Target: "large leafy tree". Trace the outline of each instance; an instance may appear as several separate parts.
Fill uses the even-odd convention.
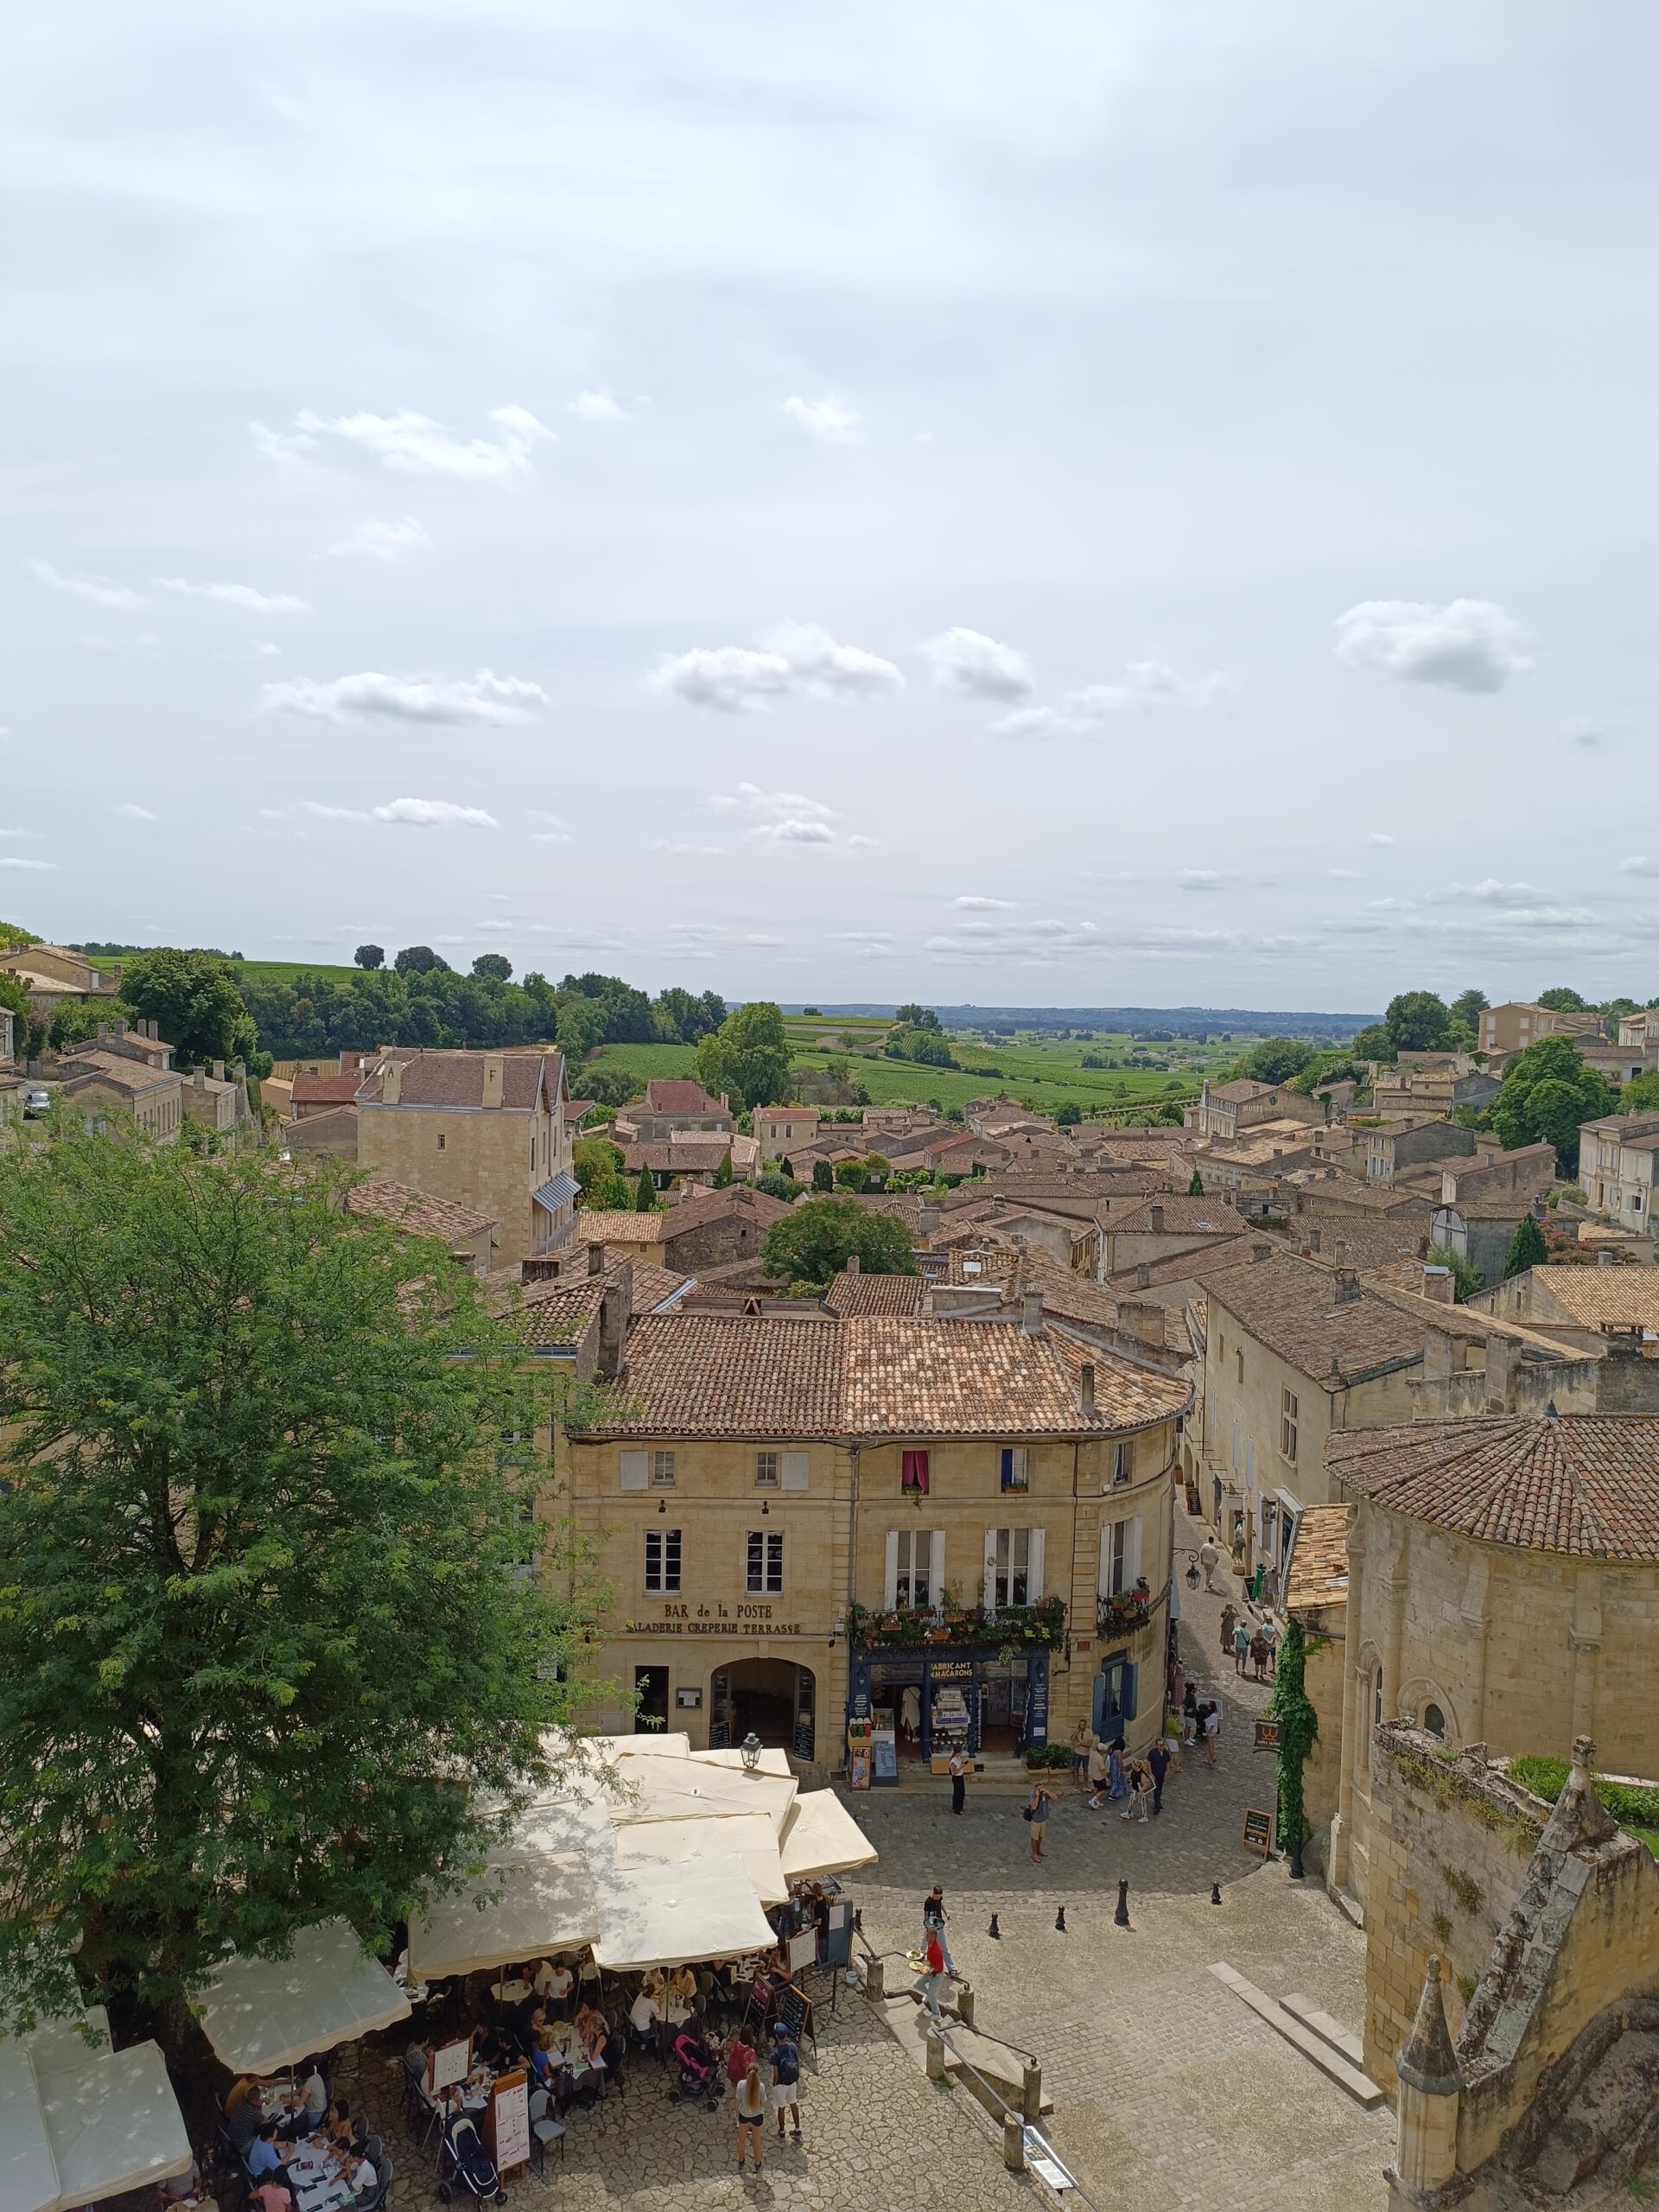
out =
[[[1420,990],[1397,995],[1386,1007],[1383,1023],[1395,1052],[1452,1050],[1461,1040],[1460,1033],[1447,1007],[1439,995],[1430,991]]]
[[[131,957],[122,967],[119,994],[122,1003],[139,1017],[156,1020],[162,1039],[175,1046],[176,1065],[190,1068],[214,1059],[246,1059],[255,1052],[258,1041],[254,1022],[224,959],[210,953],[161,948]]]
[[[1519,1223],[1506,1255],[1503,1273],[1505,1281],[1548,1262],[1548,1247],[1541,1226],[1529,1211]]]
[[[1485,993],[1478,988],[1471,988],[1461,993],[1451,1001],[1449,1010],[1453,1018],[1464,1024],[1470,1032],[1478,1034],[1479,1014],[1489,1007],[1490,1001]]]
[[[1570,987],[1554,987],[1540,993],[1537,1002],[1541,1006],[1558,1011],[1587,1011],[1590,1003],[1575,989]]]
[[[918,1271],[911,1237],[902,1221],[860,1205],[853,1198],[813,1198],[796,1206],[788,1218],[775,1223],[768,1233],[762,1252],[767,1267],[793,1281],[825,1286],[856,1254],[862,1271],[880,1274],[913,1274]]]
[[[1518,1052],[1505,1068],[1502,1086],[1490,1109],[1492,1125],[1507,1149],[1545,1141],[1555,1147],[1559,1165],[1565,1170],[1575,1169],[1580,1127],[1614,1110],[1617,1096],[1598,1071],[1587,1068],[1573,1039],[1550,1035]]]
[[[780,1008],[773,1002],[749,1001],[726,1017],[716,1031],[700,1039],[696,1050],[697,1077],[712,1096],[727,1095],[737,1108],[775,1103],[784,1096],[790,1062],[790,1047]]]
[[[181,1151],[68,1133],[13,1155],[0,1182],[0,2030],[66,1994],[53,1972],[72,1948],[98,1993],[149,2013],[175,2054],[186,2032],[188,1993],[225,1948],[279,1955],[298,1926],[340,1915],[379,1949],[429,1878],[461,1879],[486,1827],[472,1786],[512,1803],[548,1773],[541,1732],[570,1722],[584,1694],[585,1638],[600,1604],[564,1528],[529,1519],[546,1473],[501,1443],[525,1419],[526,1367],[444,1250],[344,1211],[331,1185],[293,1178],[266,1158],[193,1160]],[[513,1572],[538,1553],[570,1573],[542,1578]]]

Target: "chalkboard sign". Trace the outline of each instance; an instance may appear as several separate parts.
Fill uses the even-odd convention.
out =
[[[803,1718],[797,1722],[794,1733],[794,1755],[804,1762],[810,1763],[814,1758],[815,1730],[813,1720],[810,1718]]]
[[[897,1785],[896,1744],[892,1736],[878,1735],[872,1739],[873,1781],[878,1785],[884,1784]]]
[[[1243,1817],[1243,1842],[1245,1848],[1261,1852],[1266,1857],[1272,1856],[1274,1816],[1270,1811],[1247,1809]]]
[[[731,1732],[729,1721],[722,1719],[711,1719],[709,1726],[709,1749],[721,1749],[729,1747]]]

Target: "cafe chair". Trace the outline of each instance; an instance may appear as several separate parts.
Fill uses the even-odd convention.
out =
[[[359,2209],[359,2212],[379,2212],[386,2203],[396,2173],[395,2164],[388,2158],[383,2160],[378,2158],[373,2160],[378,2177],[378,2185],[368,2205]]]
[[[537,2146],[538,2169],[545,2177],[547,2145],[556,2145],[562,2165],[565,2158],[567,2127],[550,2115],[549,2091],[538,2088],[529,2098],[529,2114],[531,2136]]]

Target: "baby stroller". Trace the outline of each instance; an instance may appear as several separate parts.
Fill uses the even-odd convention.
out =
[[[471,2117],[463,2112],[448,2119],[442,2132],[438,2165],[438,2197],[446,2204],[453,2201],[456,2184],[480,2207],[493,2199],[497,2206],[506,2204],[506,2193],[501,2187],[498,2171]]]
[[[670,2093],[670,2101],[696,2101],[702,2098],[709,2112],[715,2110],[718,2101],[718,2078],[715,2065],[696,2036],[683,2029],[672,2043],[671,2052],[677,2071],[677,2084]]]

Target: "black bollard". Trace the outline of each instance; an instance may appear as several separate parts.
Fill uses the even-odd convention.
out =
[[[1122,1878],[1118,1885],[1118,1897],[1113,1922],[1117,1927],[1128,1928],[1131,1924],[1128,1904],[1128,1885],[1127,1878]]]
[[[1211,1902],[1212,1905],[1220,1906],[1223,1901],[1219,1882],[1212,1882]]]
[[[1054,1925],[1056,1932],[1067,1933],[1065,1906],[1061,1905],[1058,1910]]]
[[[993,1940],[1001,1940],[997,1913],[994,1910],[991,1916],[988,1935]]]

